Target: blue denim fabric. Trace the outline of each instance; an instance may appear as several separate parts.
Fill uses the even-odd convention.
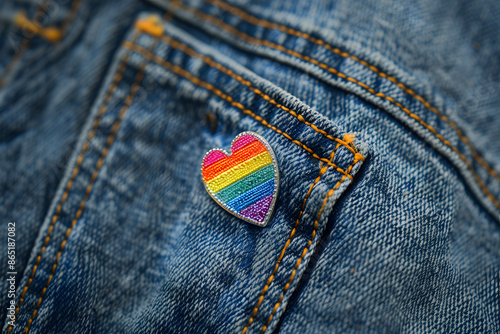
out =
[[[500,168],[498,31],[499,5],[490,1],[464,2],[274,1],[240,1],[231,5],[216,1],[82,1],[60,42],[52,44],[36,36],[15,64],[7,68],[19,44],[6,41],[16,28],[7,22],[0,27],[3,87],[0,91],[0,212],[4,222],[15,221],[17,234],[16,321],[11,333],[207,333],[500,332],[500,203]],[[265,229],[243,222],[217,205],[205,191],[199,169],[204,153],[215,147],[228,148],[234,136],[244,131],[255,131],[271,144],[280,168],[280,190],[273,217]],[[76,4],[62,1],[44,25],[60,26]],[[36,4],[4,2],[2,14],[24,9],[29,17],[35,12]],[[1,270],[2,291],[9,289],[5,270]],[[4,311],[10,302],[4,293],[0,306]],[[5,311],[3,333],[10,330]],[[0,268],[7,268],[7,256],[2,256]],[[7,228],[1,229],[0,238],[7,239]],[[145,24],[157,16],[159,25]]]

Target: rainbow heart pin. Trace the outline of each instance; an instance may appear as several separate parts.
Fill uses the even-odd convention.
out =
[[[231,154],[220,148],[210,150],[203,158],[202,167],[202,177],[206,190],[215,201],[226,210],[240,219],[259,226],[266,226],[270,219],[277,199],[279,184],[279,172],[276,158],[272,149],[264,138],[254,132],[244,132],[236,136],[231,145]]]

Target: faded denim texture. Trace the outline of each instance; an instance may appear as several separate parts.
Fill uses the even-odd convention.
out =
[[[7,239],[7,222],[16,221],[16,324],[11,328],[3,310],[3,333],[400,333],[500,333],[500,93],[500,4],[493,1],[233,1],[141,1],[51,0],[43,26],[61,27],[61,41],[51,42],[36,35],[27,42],[11,18],[22,9],[31,18],[40,3],[29,1],[1,2],[0,43],[0,209],[2,241]],[[265,229],[242,221],[219,207],[205,191],[199,170],[204,153],[217,146],[228,149],[234,137],[245,130],[260,134],[272,147],[280,170],[280,189],[273,217]],[[7,291],[7,256],[0,257],[1,290]],[[5,311],[10,301],[4,293],[0,305]],[[6,243],[1,242],[0,252],[7,254]]]

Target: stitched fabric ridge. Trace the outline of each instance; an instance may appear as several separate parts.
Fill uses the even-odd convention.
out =
[[[144,76],[144,70],[148,63],[149,62],[144,62],[141,66],[132,85],[129,93],[122,108],[119,113],[118,117],[112,127],[111,132],[107,139],[106,144],[96,165],[96,168],[92,176],[78,210],[70,226],[65,233],[65,238],[61,244],[48,280],[37,303],[34,311],[26,327],[25,332],[27,334],[42,302],[48,287],[57,267],[61,254],[74,226],[75,226],[83,211],[86,201],[90,194],[91,190],[109,150],[114,141],[116,135],[123,119],[135,96],[139,88],[139,85]],[[143,32],[148,32],[136,26],[133,36],[131,40],[135,42],[139,36],[138,30],[143,30]],[[156,37],[150,48],[154,49],[160,40]],[[125,66],[128,55],[125,55],[120,64]],[[169,13],[164,13],[164,19],[169,20],[171,17]],[[120,81],[123,76],[124,68],[120,73]],[[153,27],[156,23],[155,22],[151,22]],[[113,89],[113,91],[116,89],[117,85]],[[155,21],[154,16],[152,21]]]
[[[88,149],[90,140],[94,137],[101,120],[106,112],[109,100],[123,78],[123,74],[128,60],[129,54],[125,54],[121,60],[114,78],[107,91],[102,104],[95,119],[91,130],[88,135],[85,143],[83,144],[81,152],[77,159],[77,163],[74,168],[71,177],[66,186],[66,188],[61,200],[56,209],[56,213],[53,217],[42,248],[40,253],[37,257],[36,263],[33,270],[27,285],[23,290],[19,305],[15,311],[17,313],[25,295],[28,290],[30,285],[33,280],[38,265],[50,239],[52,230],[60,214],[62,207],[68,196],[73,183],[77,176],[82,163],[84,156]],[[61,245],[49,279],[36,306],[35,310],[28,324],[25,332],[28,333],[31,323],[36,316],[37,310],[41,303],[55,271],[58,262],[66,241],[73,227],[78,220],[76,218],[66,233],[65,239]],[[136,24],[131,39],[134,43],[139,37],[141,32],[145,32],[142,28]],[[128,108],[133,100],[133,96],[129,101],[130,93],[125,103],[129,103]],[[172,17],[166,12],[163,19],[169,20]],[[138,74],[144,71],[146,64],[143,64]],[[156,46],[159,40],[155,39],[152,48]],[[136,86],[136,91],[140,82],[134,83],[132,87]],[[77,216],[81,215],[82,208],[77,211]],[[9,326],[8,333],[13,329]],[[102,151],[107,153],[107,147]],[[156,17],[150,17],[155,21]],[[122,118],[126,112],[125,108]],[[149,22],[154,25],[156,22]],[[118,132],[119,123],[116,129]],[[82,202],[85,203],[85,196]],[[112,130],[114,130],[114,124]]]
[[[413,90],[409,88],[394,77],[387,74],[368,62],[346,52],[332,46],[323,40],[313,37],[307,33],[290,28],[280,24],[256,17],[245,12],[239,8],[232,5],[224,1],[218,0],[204,0],[205,2],[240,18],[251,24],[266,28],[279,30],[288,34],[306,39],[313,43],[324,47],[328,50],[344,58],[349,58],[368,68],[379,75],[380,77],[385,78],[395,84],[407,93],[422,103],[425,107],[433,112],[443,121],[449,124],[455,130],[461,141],[465,143],[469,148],[474,159],[493,177],[500,181],[500,176],[497,171],[490,166],[479,154],[475,149],[469,139],[466,137],[458,126],[446,116],[441,113],[438,109],[433,106],[424,98]]]
[[[183,44],[174,40],[171,38],[166,36],[162,36],[162,40],[169,44],[173,47],[185,52],[189,55],[195,57],[200,58],[213,67],[223,70],[223,72],[227,74],[230,70],[215,62],[208,57],[199,54],[195,51],[189,48]],[[334,153],[340,145],[346,146],[351,152],[355,152],[355,159],[363,159],[363,157],[357,153],[356,153],[354,149],[344,141],[337,140],[338,143]],[[263,300],[263,297],[268,288],[264,288],[263,293],[261,293],[261,298],[259,298],[258,305],[254,310],[246,328],[252,323],[253,317],[257,312],[259,307]],[[259,91],[257,92],[253,91],[262,97],[271,104],[276,105],[276,102],[266,95]],[[318,177],[309,190],[307,198],[308,198],[314,186],[320,179],[322,175],[326,172],[326,167]],[[240,82],[250,89],[253,88],[249,82],[238,76]],[[127,47],[135,48],[137,52],[141,51],[144,52],[140,46],[135,45],[131,45],[131,43],[127,43]],[[295,232],[295,227],[288,242],[282,253],[282,257]],[[274,272],[270,279],[266,285],[267,287],[272,281],[274,276]],[[348,177],[352,179],[352,177],[349,173],[350,171],[346,174],[343,173],[344,177]],[[336,139],[327,134],[323,130],[322,134],[330,138]],[[329,160],[330,164],[333,159],[334,154],[333,153]],[[280,263],[278,262],[275,269],[277,271]],[[316,128],[315,130],[321,133],[322,130]],[[157,57],[152,54],[147,55],[151,57]],[[236,76],[231,70],[232,77]],[[295,117],[298,115],[292,111]],[[290,111],[287,107],[285,111]],[[304,201],[304,207],[307,200]],[[352,169],[353,165],[348,168]],[[300,220],[300,216],[296,222]],[[243,332],[247,332],[245,328]],[[306,125],[311,126],[310,123]]]
[[[243,194],[247,191],[262,184],[263,183],[270,180],[274,178],[274,169],[272,165],[269,165],[260,169],[248,176],[237,181],[231,185],[215,193],[216,197],[225,203]]]
[[[260,40],[240,31],[233,27],[213,17],[198,10],[181,3],[176,3],[176,6],[192,13],[199,18],[220,28],[249,43],[270,47],[278,50],[311,63],[345,80],[353,83],[359,86],[375,96],[383,99],[389,101],[407,114],[427,129],[445,145],[452,149],[466,165],[473,177],[476,183],[483,193],[494,206],[500,210],[500,203],[486,186],[475,170],[470,161],[454,146],[431,126],[426,123],[418,116],[391,97],[387,96],[383,93],[377,92],[367,85],[332,68],[323,63],[277,44],[264,40]]]
[[[175,40],[168,36],[165,35],[160,38],[173,48],[180,50],[193,57],[201,59],[210,66],[215,68],[237,80],[253,92],[261,97],[268,102],[281,109],[289,113],[300,121],[307,125],[317,132],[329,139],[340,143],[354,154],[356,153],[355,151],[347,142],[329,135],[327,132],[308,122],[299,114],[292,110],[278,103],[273,99],[252,86],[251,82],[236,74],[233,71],[214,61],[209,57],[198,53],[184,44]],[[136,45],[130,45],[134,43],[127,43],[127,47],[129,46],[138,49],[144,49]]]
[[[28,334],[30,327],[36,316],[40,306],[57,267],[61,255],[72,230],[81,216],[85,207],[85,203],[89,196],[92,189],[93,185],[97,178],[100,170],[108,153],[110,148],[113,143],[121,123],[137,92],[140,84],[144,76],[144,70],[146,63],[142,65],[137,74],[134,82],[128,95],[115,123],[113,124],[111,132],[106,141],[106,145],[103,150],[99,159],[96,164],[96,168],[92,175],[83,198],[72,222],[65,234],[65,238],[61,244],[58,252],[48,280],[35,307],[35,309],[28,323],[24,333]]]
[[[277,260],[274,268],[272,273],[266,282],[266,284],[260,293],[256,304],[252,310],[250,317],[242,331],[242,334],[245,334],[252,323],[264,299],[265,295],[277,272],[279,268],[280,263],[283,258],[288,247],[292,239],[296,232],[296,229],[299,224],[308,200],[311,193],[315,185],[320,181],[321,177],[325,174],[327,170],[327,166],[323,166],[320,170],[318,177],[314,180],[304,198],[300,212],[293,228],[286,243],[285,244]],[[337,150],[341,146],[340,142],[336,147],[331,154],[330,159],[332,161]]]
[[[232,77],[244,85],[250,90],[268,102],[281,109],[289,113],[300,121],[307,125],[320,134],[331,140],[341,143],[354,154],[355,154],[354,150],[345,142],[328,134],[327,132],[308,122],[299,114],[292,110],[278,103],[268,95],[253,87],[251,82],[236,74],[233,71],[214,61],[209,57],[198,53],[184,44],[168,36],[162,36],[162,40],[174,48],[180,50],[193,57],[199,58],[209,65]]]
[[[326,195],[323,202],[321,207],[318,212],[316,219],[313,226],[314,228],[311,237],[300,256],[295,265],[290,275],[288,282],[284,285],[283,290],[270,315],[265,325],[262,327],[261,332],[264,333],[267,329],[272,320],[274,315],[278,309],[282,302],[285,294],[289,288],[293,281],[296,273],[303,259],[307,253],[316,235],[316,233],[321,214],[328,200],[341,185],[346,179],[346,175],[343,175],[342,177],[330,191]],[[350,173],[355,164],[359,162],[359,158],[355,157],[353,161],[347,170],[348,173]]]
[[[126,54],[120,63],[112,82],[109,87],[102,104],[95,119],[91,130],[88,134],[86,141],[83,145],[70,179],[67,183],[61,199],[52,218],[42,247],[37,257],[29,279],[21,294],[21,296],[15,311],[15,315],[17,318],[17,314],[24,300],[25,295],[28,291],[45,250],[48,245],[51,238],[54,226],[58,219],[62,209],[63,204],[66,202],[73,184],[79,172],[79,171],[89,147],[89,142],[95,135],[97,129],[103,117],[107,110],[108,103],[123,77],[123,73],[126,67],[126,63],[128,59],[128,54]],[[139,36],[139,32],[135,30],[131,40],[136,41]],[[9,326],[7,334],[11,332],[13,327]]]
[[[182,68],[167,61],[162,58],[155,55],[141,47],[126,41],[124,46],[129,49],[134,51],[169,70],[189,80],[194,84],[204,88],[230,103],[233,106],[239,109],[244,113],[252,117],[265,126],[282,135],[295,144],[307,151],[316,159],[324,162],[331,166],[336,170],[343,174],[347,173],[325,158],[321,157],[304,144],[297,140],[296,140],[286,133],[272,125],[265,120],[248,109],[240,103],[236,101],[231,97],[212,85],[201,80]],[[348,175],[346,176],[352,178],[352,176]]]

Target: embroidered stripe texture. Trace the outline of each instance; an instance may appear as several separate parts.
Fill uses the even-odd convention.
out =
[[[260,185],[250,190],[228,202],[227,205],[237,212],[241,212],[242,210],[247,208],[257,202],[262,200],[266,200],[262,203],[267,203],[266,197],[267,198],[272,195],[274,191],[275,185],[274,179],[271,179]]]
[[[248,176],[232,184],[221,190],[215,194],[222,202],[228,202],[238,196],[243,194],[249,190],[261,185],[261,184],[274,178],[274,169],[272,165],[269,165],[260,169]]]
[[[313,64],[347,81],[354,83],[375,96],[388,101],[396,106],[418,122],[428,130],[445,145],[452,149],[466,165],[469,170],[472,174],[474,179],[484,194],[496,208],[500,210],[500,202],[493,195],[479,176],[469,160],[454,146],[431,126],[425,123],[419,116],[415,114],[391,97],[387,96],[383,93],[377,92],[367,85],[357,80],[342,73],[335,69],[308,56],[303,55],[295,51],[288,49],[281,45],[276,44],[266,40],[258,39],[239,30],[210,15],[188,6],[178,1],[175,1],[175,6],[193,14],[198,18],[214,25],[240,39],[252,44],[260,45],[270,47]]]
[[[210,181],[221,174],[238,165],[267,151],[266,147],[259,141],[257,141],[238,149],[234,150],[231,155],[226,159],[209,165],[205,165],[205,167],[203,170],[203,177],[206,181]]]
[[[277,192],[277,188],[278,168],[274,166],[273,158],[265,144],[253,134],[243,133],[235,138],[231,146],[231,154],[227,155],[219,149],[210,150],[205,156],[202,165],[202,175],[205,186],[213,198],[223,207],[240,218],[242,217],[248,219],[247,221],[265,226],[272,211],[273,201]]]
[[[270,165],[272,161],[271,155],[266,151],[242,163],[223,173],[217,177],[207,183],[209,189],[213,192],[217,192],[221,190],[235,182],[258,170],[264,166]]]

